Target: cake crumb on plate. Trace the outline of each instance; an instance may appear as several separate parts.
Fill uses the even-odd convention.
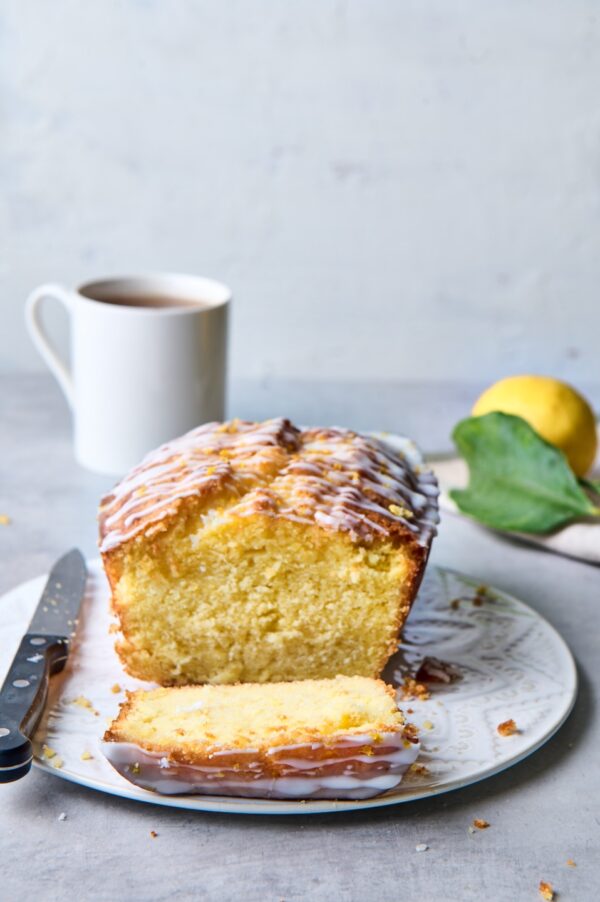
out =
[[[406,677],[399,688],[400,696],[403,701],[412,700],[426,701],[432,696],[424,684],[411,677]]]
[[[410,773],[416,776],[422,777],[426,777],[430,776],[430,770],[426,765],[418,763],[413,763],[409,768]]]
[[[497,732],[502,736],[510,736],[520,732],[514,720],[512,718],[500,723],[497,727]]]
[[[71,704],[91,711],[96,717],[100,714],[94,707],[91,701],[83,695],[79,695],[71,701]]]

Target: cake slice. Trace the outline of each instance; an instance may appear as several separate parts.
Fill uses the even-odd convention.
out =
[[[123,777],[139,786],[164,794],[194,793],[282,799],[365,799],[397,787],[406,769],[415,761],[419,750],[415,727],[407,723],[396,705],[394,689],[377,679],[339,676],[334,679],[283,683],[165,688],[129,693],[118,715],[105,734],[103,748],[107,759]]]
[[[285,419],[262,422],[209,423],[153,452],[102,500],[100,512],[100,547],[121,635],[116,648],[126,669],[132,676],[166,685],[281,681],[349,675],[378,676],[397,646],[398,636],[419,586],[437,521],[437,487],[433,475],[420,465],[417,451],[408,441],[401,452],[374,438],[343,429],[298,429]]]

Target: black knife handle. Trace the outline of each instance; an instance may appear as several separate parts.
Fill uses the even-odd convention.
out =
[[[32,745],[30,739],[41,717],[47,697],[50,675],[63,669],[68,656],[69,642],[65,637],[26,634],[22,640],[0,691],[0,783],[12,782],[26,775],[30,769],[32,760]]]

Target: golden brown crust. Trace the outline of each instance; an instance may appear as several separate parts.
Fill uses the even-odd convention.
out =
[[[348,533],[353,540],[367,544],[384,537],[398,544],[429,548],[437,520],[437,488],[433,474],[413,468],[407,459],[377,440],[343,429],[298,429],[284,418],[256,424],[239,421],[207,424],[155,450],[100,502],[100,547],[105,561],[110,561],[112,551],[142,535],[148,538],[166,529],[173,520],[189,512],[224,506],[240,516],[256,514],[293,519]]]
[[[378,667],[372,677],[379,677],[390,658],[398,649],[398,639],[417,593],[423,576],[428,555],[428,549],[417,547],[413,544],[410,549],[410,562],[409,569],[402,586],[397,612],[397,615],[392,632],[392,638],[388,648],[381,658]]]

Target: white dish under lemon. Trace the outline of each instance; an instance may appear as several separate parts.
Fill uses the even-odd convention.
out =
[[[253,814],[307,814],[377,807],[411,801],[465,786],[499,772],[521,760],[546,742],[564,722],[574,703],[577,691],[576,667],[568,647],[552,626],[526,604],[488,587],[481,601],[476,581],[446,569],[430,567],[406,625],[400,649],[387,666],[384,679],[399,686],[426,655],[457,666],[461,679],[432,687],[431,699],[401,702],[402,710],[413,709],[408,718],[420,728],[422,772],[409,773],[397,788],[375,798],[361,801],[284,801],[197,795],[163,796],[134,786],[118,775],[103,757],[100,741],[107,721],[113,718],[124,695],[123,690],[150,686],[124,674],[113,648],[114,637],[109,634],[108,587],[99,561],[88,562],[90,575],[77,635],[65,672],[53,679],[47,715],[36,733],[34,765],[53,775],[116,796],[168,806],[195,810]],[[0,678],[4,675],[44,587],[45,576],[19,586],[0,599]],[[512,736],[500,736],[496,726],[512,718],[520,731]],[[50,759],[43,755],[43,743],[56,752]]]

